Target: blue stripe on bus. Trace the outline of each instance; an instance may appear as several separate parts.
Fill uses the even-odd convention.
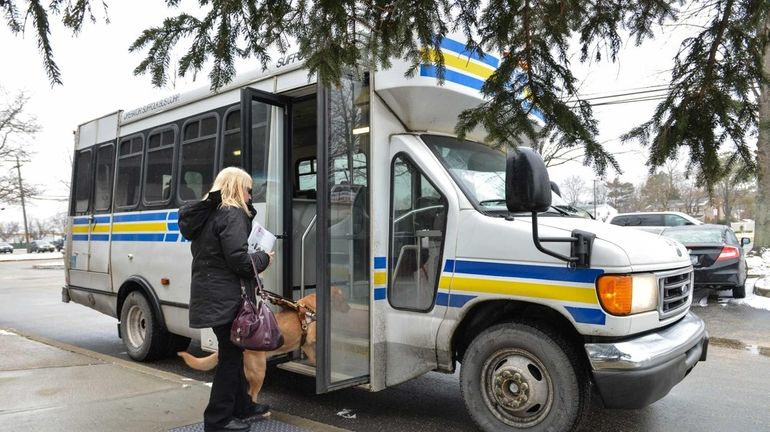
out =
[[[168,231],[179,231],[179,227],[178,223],[168,223],[167,226]]]
[[[606,314],[601,310],[597,309],[566,306],[564,307],[572,316],[575,321],[580,323],[591,324],[604,325],[606,320]]]
[[[148,241],[164,241],[165,233],[154,233],[152,234],[113,234],[113,241],[135,241],[139,242]]]
[[[482,58],[477,52],[468,51],[465,44],[448,38],[443,38],[439,47],[457,53],[482,62],[491,66],[497,68],[499,64],[499,59],[494,56],[486,54]]]
[[[445,69],[444,79],[447,81],[453,82],[473,89],[479,91],[483,85],[484,81],[480,79],[474,78],[456,71],[448,69]],[[437,69],[434,65],[420,65],[420,76],[438,78]]]
[[[178,211],[170,211],[167,216],[167,220],[178,220]]]
[[[175,242],[178,240],[179,236],[179,234],[177,233],[169,233],[165,235],[165,242]]]
[[[110,234],[91,234],[91,241],[109,241]]]
[[[603,270],[595,269],[571,269],[564,267],[555,267],[531,265],[488,262],[469,261],[457,260],[447,260],[445,267],[445,271],[451,271],[451,265],[454,265],[454,273],[488,276],[520,278],[559,281],[565,281],[583,283],[594,283],[599,276],[603,274]]]
[[[110,216],[95,216],[93,223],[96,224],[110,223]],[[73,225],[88,225],[90,222],[90,217],[85,217],[83,218],[77,218],[73,219]]]
[[[374,300],[382,300],[386,298],[386,288],[375,288],[374,291]]]
[[[130,222],[153,221],[167,221],[167,212],[162,212],[160,213],[155,213],[133,214],[126,214],[116,215],[114,218],[114,222]]]
[[[72,240],[75,241],[88,241],[88,235],[86,234],[73,234],[72,236]]]
[[[386,267],[386,258],[384,257],[375,257],[374,260],[374,269],[385,269]]]
[[[445,306],[449,307],[460,308],[464,306],[468,301],[472,300],[477,297],[472,295],[451,294],[443,292],[439,292],[436,299],[436,305],[441,306]]]

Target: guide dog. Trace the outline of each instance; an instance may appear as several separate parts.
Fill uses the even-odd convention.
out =
[[[302,321],[297,311],[284,306],[275,316],[279,327],[284,338],[284,344],[277,350],[270,352],[244,350],[244,372],[249,385],[249,395],[255,404],[264,381],[266,370],[266,361],[268,357],[295,351],[300,347],[307,357],[310,364],[315,365],[316,359],[315,347],[316,343],[316,320],[308,322],[306,335],[303,342]],[[214,353],[206,357],[198,358],[184,351],[177,353],[189,367],[198,370],[207,371],[212,369],[218,364],[218,354]],[[345,313],[351,309],[340,288],[334,287],[331,290],[331,303],[334,310]],[[312,313],[316,313],[316,293],[300,298],[297,303]]]

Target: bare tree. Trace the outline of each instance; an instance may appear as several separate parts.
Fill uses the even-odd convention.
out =
[[[570,205],[575,206],[580,200],[587,189],[585,180],[578,176],[573,175],[566,178],[561,186],[562,196]]]
[[[15,235],[19,233],[21,227],[18,222],[6,222],[4,223],[0,223],[0,238],[4,241],[12,241]]]
[[[0,202],[15,203],[21,200],[22,193],[27,196],[41,193],[38,189],[31,185],[25,185],[20,176],[20,169],[16,165],[21,161],[31,156],[25,148],[25,141],[34,136],[41,129],[35,117],[26,112],[26,106],[29,99],[22,91],[12,97],[0,86],[0,97],[4,98],[3,105],[0,109],[0,162],[11,168],[7,171],[0,173]]]

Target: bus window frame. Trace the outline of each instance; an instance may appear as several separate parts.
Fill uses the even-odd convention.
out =
[[[217,152],[218,162],[216,166],[218,172],[225,168],[223,166],[225,158],[224,156],[225,148],[225,138],[228,131],[226,128],[226,123],[229,116],[234,112],[238,112],[238,124],[237,133],[239,137],[242,133],[241,124],[241,112],[240,114],[241,107],[239,103],[226,108],[222,116],[222,121],[220,131],[220,140],[217,144]],[[240,163],[239,168],[244,169],[245,164],[244,163],[245,152],[243,148],[241,148]],[[243,142],[242,138],[239,138],[239,142]],[[232,129],[229,131],[233,131],[237,129]],[[231,132],[231,134],[235,134],[235,132]]]
[[[146,142],[144,132],[138,132],[127,136],[119,138],[116,150],[116,162],[114,178],[114,183],[117,183],[120,165],[120,161],[134,156],[138,154],[140,157],[140,162],[139,167],[140,171],[139,176],[139,197],[133,205],[121,206],[117,205],[116,196],[113,189],[113,205],[116,210],[123,210],[128,211],[137,209],[142,201],[142,183],[144,164],[144,156],[146,149]],[[120,155],[120,146],[126,139],[130,141],[137,137],[142,138],[142,151],[137,153],[133,153],[126,155]]]
[[[179,206],[192,202],[199,201],[200,199],[183,200],[179,195],[181,188],[180,182],[182,181],[182,162],[184,151],[184,145],[198,142],[213,137],[215,141],[213,154],[214,160],[211,165],[212,169],[212,186],[218,172],[217,167],[218,169],[220,162],[218,157],[220,150],[221,117],[218,111],[215,109],[184,119],[180,130],[179,141],[179,150],[175,163],[178,167],[177,174],[175,200]],[[199,136],[187,142],[184,137],[185,129],[190,123],[197,122],[199,123],[198,133],[201,133],[200,128],[200,122],[209,117],[214,117],[216,121],[216,130],[213,135]],[[206,195],[209,191],[202,191],[202,197]]]
[[[144,152],[144,157],[142,162],[141,185],[141,201],[144,208],[154,208],[168,206],[174,199],[176,188],[176,180],[178,168],[177,157],[178,149],[178,145],[181,141],[180,137],[179,128],[176,123],[172,123],[154,128],[148,132]],[[172,168],[171,173],[171,181],[169,187],[172,189],[168,199],[160,201],[149,201],[145,199],[146,183],[146,179],[148,171],[149,153],[167,149],[168,147],[172,148],[171,164]],[[149,147],[149,142],[151,137],[156,134],[161,134],[168,130],[174,131],[174,138],[172,144],[159,147],[151,150]]]
[[[70,216],[81,216],[90,214],[93,205],[94,175],[94,153],[94,146],[75,151],[75,154],[72,185],[71,192]],[[79,157],[86,153],[90,153],[90,166],[88,178],[91,180],[90,183],[88,201],[86,210],[81,212],[77,211],[77,195],[79,182],[77,182],[79,165],[78,161]]]
[[[94,153],[93,170],[93,179],[91,205],[93,214],[110,214],[114,205],[114,189],[117,170],[117,147],[116,142],[112,141],[107,143],[96,146],[96,152]],[[112,174],[109,178],[109,183],[108,188],[110,196],[109,203],[107,208],[96,208],[96,203],[95,196],[96,196],[97,176],[98,161],[99,152],[104,148],[108,147],[113,146],[112,170]]]

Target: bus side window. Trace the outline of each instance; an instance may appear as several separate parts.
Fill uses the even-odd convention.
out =
[[[391,219],[390,257],[388,261],[390,269],[388,296],[391,305],[395,308],[420,311],[430,310],[433,306],[441,270],[443,247],[446,228],[448,204],[444,196],[407,157],[398,155],[392,164]]]
[[[183,202],[201,199],[204,194],[208,193],[213,183],[215,166],[218,119],[214,113],[204,117],[189,121],[183,127],[180,161],[180,174],[178,180],[178,188],[177,197]]]
[[[231,167],[229,166],[242,167],[242,161],[241,136],[240,129],[240,108],[229,110],[225,115],[221,161],[221,168]]]
[[[115,196],[115,206],[118,208],[131,208],[136,206],[139,201],[141,181],[141,172],[143,148],[143,135],[135,135],[135,136],[123,139],[120,144],[118,155],[118,161]]]
[[[147,147],[147,154],[145,163],[145,167],[143,197],[144,202],[149,205],[155,205],[168,203],[171,197],[171,193],[173,172],[174,148],[176,140],[176,129],[172,128],[162,130],[153,132],[149,135]]]
[[[94,192],[94,211],[97,213],[104,213],[110,211],[112,200],[112,182],[114,175],[113,171],[114,161],[114,144],[109,144],[101,147],[97,150],[96,157],[95,189]]]
[[[75,168],[74,187],[72,188],[74,196],[71,211],[72,215],[79,215],[86,214],[89,209],[89,205],[91,188],[92,172],[91,174],[93,152],[90,149],[79,151],[76,157]]]

